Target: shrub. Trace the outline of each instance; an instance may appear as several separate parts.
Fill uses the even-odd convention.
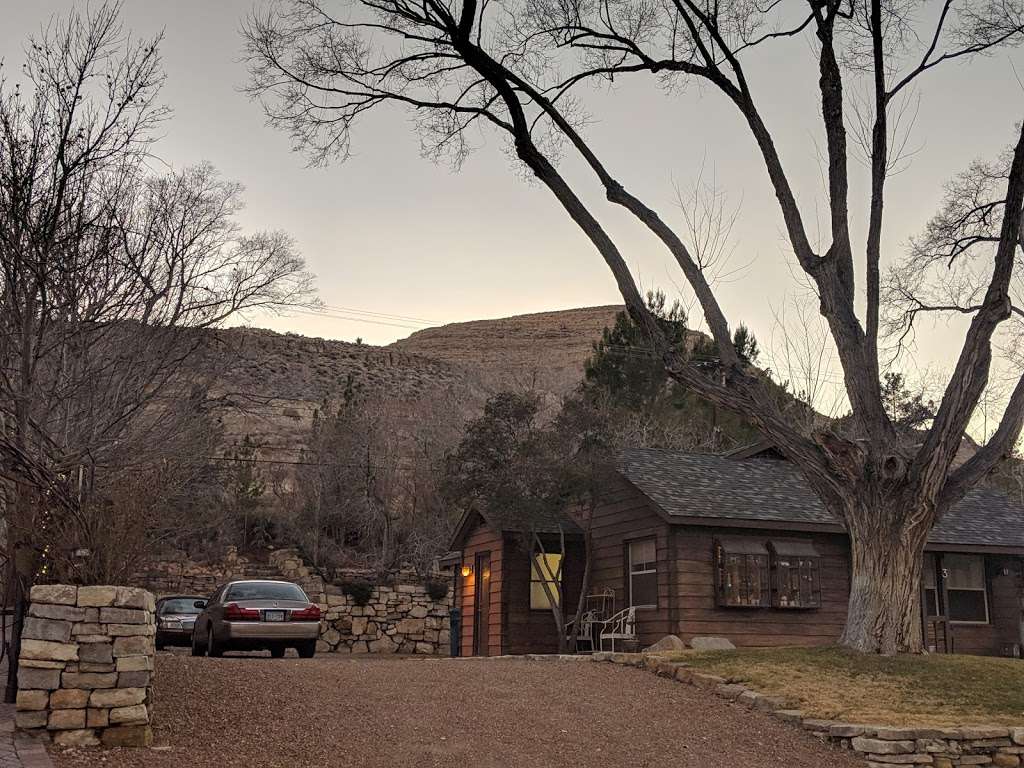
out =
[[[358,579],[342,582],[341,588],[344,594],[350,596],[356,605],[362,607],[368,604],[370,601],[374,587],[369,581]]]
[[[427,593],[430,598],[435,601],[443,600],[447,596],[449,588],[448,582],[443,579],[431,579],[426,581],[424,585]]]

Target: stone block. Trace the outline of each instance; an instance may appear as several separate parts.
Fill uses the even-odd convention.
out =
[[[55,642],[46,640],[23,639],[21,645],[21,657],[25,658],[58,661],[78,661],[78,643]]]
[[[155,611],[155,599],[152,593],[144,589],[128,587],[118,587],[116,593],[113,605],[117,607],[132,608],[145,610],[151,612]]]
[[[869,755],[867,762],[868,768],[891,768],[894,766],[929,765],[933,765],[933,756],[925,754],[901,754],[897,755]]]
[[[690,681],[692,684],[702,688],[714,689],[718,686],[727,682],[724,677],[698,672],[693,672],[690,677]]]
[[[114,624],[118,625],[137,624],[148,624],[152,619],[152,614],[144,610],[113,607],[104,607],[100,609],[100,622],[104,624]]]
[[[52,669],[63,670],[70,662],[20,658],[19,663],[20,667],[39,669]]]
[[[50,694],[47,690],[18,690],[16,698],[16,709],[19,711],[33,711],[44,710],[48,707]]]
[[[156,627],[152,624],[108,624],[105,631],[112,637],[145,636],[155,636],[156,632]]]
[[[79,623],[74,626],[72,630],[72,635],[76,637],[85,635],[94,636],[106,636],[103,626],[97,622],[94,623],[91,622],[87,623]]]
[[[122,672],[118,674],[118,679],[117,686],[120,688],[144,688],[150,685],[151,679],[151,673],[148,671],[132,671],[130,672]]]
[[[146,699],[146,688],[112,688],[111,689],[93,690],[89,699],[89,707],[126,707],[143,703]]]
[[[103,728],[109,726],[109,709],[103,709],[89,708],[87,711],[87,727],[94,728]]]
[[[101,607],[112,606],[116,598],[117,591],[117,587],[111,586],[87,586],[78,588],[78,594],[77,605],[80,607]]]
[[[1009,734],[1012,741],[1016,744],[1020,745],[1024,745],[1024,728],[1020,727],[1017,727],[1009,729]]]
[[[53,692],[50,701],[50,707],[53,709],[84,709],[87,705],[90,695],[90,691],[82,689],[61,689]]]
[[[397,632],[407,635],[412,635],[423,634],[425,627],[425,619],[407,618],[398,622],[396,628]]]
[[[54,690],[61,687],[61,677],[62,673],[60,669],[38,669],[24,666],[20,663],[18,671],[18,684],[20,688],[44,690]]]
[[[715,690],[718,695],[730,700],[734,700],[747,691],[745,686],[737,684],[729,684],[727,683],[716,686]],[[676,672],[678,676],[678,667]]]
[[[86,726],[86,713],[85,709],[63,709],[59,710],[52,710],[49,715],[47,726],[48,730],[65,730],[84,729]]]
[[[153,661],[152,656],[138,655],[140,656],[131,656],[121,657],[116,659],[116,669],[118,673],[141,671],[151,671],[153,668]]]
[[[874,729],[874,736],[879,739],[886,740],[908,740],[926,737],[917,729],[913,728],[899,728],[893,727],[879,726]]]
[[[76,605],[78,588],[72,585],[37,585],[32,587],[30,594],[30,601],[33,603],[44,603],[60,605]]]
[[[850,738],[867,735],[874,736],[874,729],[869,730],[868,726],[859,724],[841,723],[833,724],[829,729],[829,734],[833,739]]]
[[[427,606],[415,605],[409,610],[408,617],[415,619],[425,619],[429,612]]]
[[[974,726],[972,727],[962,727],[959,729],[961,733],[961,738],[969,740],[1009,738],[1009,729],[1005,727],[987,726]]]
[[[389,638],[383,637],[377,640],[370,641],[368,645],[369,651],[373,653],[391,654],[396,652],[398,650],[398,646]]]
[[[89,728],[70,730],[61,731],[53,735],[52,740],[54,745],[58,746],[73,747],[95,747],[100,745],[100,740],[93,729]]]
[[[116,671],[116,667],[114,663],[79,663],[77,672],[104,673],[111,673]]]
[[[1014,754],[997,753],[992,756],[992,764],[1000,768],[1018,768],[1021,764],[1021,760],[1019,756]]]
[[[856,737],[851,740],[851,745],[854,750],[860,752],[883,755],[893,755],[914,753],[916,746],[916,742],[907,740],[886,740],[863,737]]]
[[[33,603],[30,607],[28,612],[29,616],[47,619],[54,619],[73,622],[81,622],[86,620],[86,609],[76,607],[72,605],[59,605],[44,603]]]
[[[143,725],[149,723],[149,716],[147,708],[143,703],[131,706],[119,707],[111,709],[109,715],[110,725]]]
[[[148,747],[152,745],[153,738],[151,726],[146,725],[137,726],[117,726],[104,729],[101,735],[102,745],[108,747]]]
[[[48,720],[48,712],[44,710],[40,711],[19,711],[15,713],[15,726],[19,729],[25,730],[39,728],[46,728]]]
[[[434,651],[434,647],[432,644],[424,642],[417,642],[415,645],[415,653],[425,655],[432,655]]]
[[[341,637],[340,633],[334,628],[328,630],[321,635],[321,639],[330,646],[336,645],[340,641]]]
[[[145,636],[130,636],[128,637],[119,637],[114,640],[113,649],[113,654],[115,658],[126,656],[134,656],[138,655],[151,656],[155,651],[153,639]]]
[[[992,762],[992,757],[988,755],[962,755],[957,760],[957,764],[961,766],[986,765],[990,765]]]
[[[97,663],[106,664],[113,663],[113,647],[111,643],[84,643],[79,645],[79,660],[83,663]]]
[[[62,685],[66,688],[78,688],[90,690],[111,688],[115,687],[117,680],[117,674],[112,672],[110,673],[73,673],[65,672],[62,676]]]

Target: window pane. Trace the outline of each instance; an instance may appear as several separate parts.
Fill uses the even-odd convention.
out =
[[[949,615],[950,620],[958,621],[987,622],[984,590],[958,590],[948,589]]]
[[[966,555],[956,555],[948,554],[943,556],[942,563],[949,589],[985,589],[984,564],[984,556]]]
[[[559,573],[559,568],[562,558],[562,554],[536,554],[531,562],[530,609],[546,609],[552,607],[545,590],[543,582],[548,582],[551,595],[556,604],[559,598],[557,586]]]
[[[656,607],[658,603],[658,595],[657,574],[654,572],[642,574],[634,574],[630,576],[631,592],[631,606],[652,606]]]
[[[652,570],[655,568],[656,558],[656,542],[653,538],[647,540],[631,542],[629,545],[629,558],[631,571]]]

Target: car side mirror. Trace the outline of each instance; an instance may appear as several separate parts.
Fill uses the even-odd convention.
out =
[[[207,606],[207,600],[196,600],[193,604],[194,608],[201,610],[204,610]]]

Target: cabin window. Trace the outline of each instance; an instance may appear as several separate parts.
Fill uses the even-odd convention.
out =
[[[942,564],[948,607],[948,616],[951,621],[966,623],[988,623],[989,619],[985,576],[984,557],[979,555],[943,554]]]
[[[559,600],[559,585],[561,574],[562,554],[537,553],[533,557],[531,563],[530,602],[530,608],[538,610],[551,608],[551,600],[557,605]],[[545,588],[544,583],[547,583],[551,598]]]
[[[658,604],[658,589],[656,563],[656,540],[654,538],[630,542],[627,548],[627,560],[629,579],[629,605],[633,607],[645,607],[656,608]]]
[[[804,609],[821,607],[821,596],[819,578],[819,567],[820,557],[810,541],[785,541],[770,542],[772,554],[772,607],[787,609]]]
[[[729,607],[767,607],[770,603],[769,570],[769,552],[761,541],[742,539],[723,539],[715,542],[716,580],[717,601],[720,606]]]
[[[936,570],[936,560],[934,554],[925,554],[923,559],[922,578],[922,586],[924,597],[924,605],[925,617],[941,616]]]

